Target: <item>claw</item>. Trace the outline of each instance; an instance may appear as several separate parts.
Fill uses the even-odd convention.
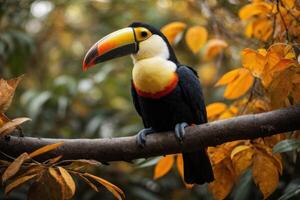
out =
[[[146,136],[150,134],[155,132],[155,130],[151,128],[145,128],[138,132],[137,137],[137,143],[139,147],[143,148],[145,146],[146,142]]]
[[[189,125],[185,122],[180,123],[176,124],[175,129],[175,135],[176,137],[179,141],[181,144],[183,141],[184,136],[185,132],[185,128]]]

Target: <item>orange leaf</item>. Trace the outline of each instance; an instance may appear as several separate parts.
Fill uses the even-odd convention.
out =
[[[2,126],[1,125],[0,132],[0,136],[2,136],[2,137],[9,134],[10,133],[15,130],[16,127],[22,124],[27,121],[31,121],[31,119],[26,117],[19,117],[21,118],[16,118],[12,120],[7,122]]]
[[[4,172],[2,176],[2,182],[4,182],[11,178],[12,177],[18,172],[21,167],[23,163],[29,159],[31,158],[29,156],[26,152],[22,154],[12,162]]]
[[[183,32],[186,27],[186,24],[181,22],[174,22],[170,23],[161,28],[161,31],[166,37],[170,43],[170,44],[174,45],[177,41],[177,39]]]
[[[45,153],[49,151],[53,150],[64,144],[64,142],[60,142],[56,143],[44,146],[45,147],[40,148],[33,152],[28,155],[32,158]]]
[[[244,145],[240,145],[233,149],[233,150],[231,153],[231,155],[232,163],[236,173],[238,176],[245,172],[248,167],[252,164],[253,154],[254,156],[254,151],[250,146]]]
[[[208,41],[204,54],[204,60],[210,60],[212,59],[221,52],[224,48],[228,47],[228,43],[227,45],[226,41],[219,39],[212,39]]]
[[[268,198],[275,190],[277,188],[279,180],[279,175],[278,171],[276,167],[269,156],[263,153],[258,152],[254,158],[253,167],[253,175],[254,181],[258,186],[261,192],[263,193],[264,199]]]
[[[192,51],[194,54],[198,52],[203,45],[204,45],[207,40],[208,33],[207,32],[206,28],[205,28],[201,26],[194,26],[190,28],[189,28],[185,36],[185,39],[188,46]]]
[[[89,177],[93,179],[104,186],[107,190],[108,190],[119,200],[125,199],[125,195],[123,191],[119,188],[113,184],[104,179],[101,178],[88,173],[84,173],[84,175]]]
[[[272,11],[272,7],[271,4],[264,2],[256,2],[254,3],[248,4],[241,8],[239,12],[239,16],[241,20],[247,20],[252,17],[256,15],[268,13]]]
[[[239,75],[235,80],[228,84],[226,88],[224,93],[224,97],[228,99],[234,99],[239,97],[245,94],[249,89],[252,85],[254,81],[254,78],[248,70],[241,68],[240,67],[239,74]]]
[[[232,171],[225,161],[213,166],[213,168],[215,179],[211,184],[210,182],[208,187],[212,194],[215,200],[222,200],[226,198],[230,192],[233,186],[235,181],[235,177]]]
[[[218,115],[219,115],[226,110],[227,106],[226,104],[220,102],[216,102],[216,103],[209,104],[206,108],[207,112],[207,116],[208,118],[212,118]]]
[[[167,174],[171,169],[174,162],[174,155],[168,155],[164,157],[159,160],[155,167],[154,172],[154,179],[157,179]]]
[[[240,69],[242,68],[238,68],[238,69],[233,70],[229,72],[228,72],[221,77],[221,79],[219,79],[219,81],[214,85],[216,86],[220,86],[228,84],[236,79],[239,75]]]
[[[12,101],[14,94],[16,88],[20,81],[22,80],[23,76],[22,74],[21,76],[20,76],[16,78],[5,81],[4,79],[0,79],[0,113],[3,112],[5,112],[9,107]]]
[[[244,67],[250,71],[253,75],[254,76],[259,78],[263,72],[265,65],[267,61],[265,57],[256,51],[255,51],[251,49],[244,49],[242,52],[241,51],[243,67]]]

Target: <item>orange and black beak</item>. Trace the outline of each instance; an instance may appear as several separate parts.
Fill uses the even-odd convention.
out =
[[[134,29],[132,27],[128,27],[114,32],[108,35],[101,39],[95,44],[92,46],[85,56],[84,60],[83,61],[83,70],[85,71],[90,67],[98,63],[100,63],[114,58],[119,57],[130,54],[135,53],[138,51],[138,44],[136,40],[135,33]]]

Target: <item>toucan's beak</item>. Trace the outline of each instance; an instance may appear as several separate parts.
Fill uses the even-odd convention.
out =
[[[83,61],[83,70],[85,71],[90,67],[98,63],[100,63],[114,58],[119,57],[130,54],[135,53],[138,51],[138,45],[135,39],[135,34],[133,28],[129,27],[114,32],[108,35],[101,39],[89,49]]]

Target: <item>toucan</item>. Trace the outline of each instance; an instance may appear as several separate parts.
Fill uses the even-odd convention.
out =
[[[180,64],[169,42],[162,32],[150,25],[139,22],[135,22],[127,27],[114,32],[104,37],[94,44],[86,54],[83,61],[83,69],[84,71],[96,64],[118,57],[127,55],[131,55],[134,64],[132,72],[131,89],[131,93],[135,109],[142,119],[145,128],[140,131],[137,135],[137,144],[142,147],[146,144],[146,135],[153,133],[174,130],[176,138],[182,142],[184,138],[185,128],[190,125],[207,123],[207,117],[205,104],[201,86],[196,71],[188,66]],[[214,179],[212,168],[206,149],[201,148],[194,152],[183,152],[184,170],[184,179],[186,183],[195,184],[201,184],[213,181]]]

